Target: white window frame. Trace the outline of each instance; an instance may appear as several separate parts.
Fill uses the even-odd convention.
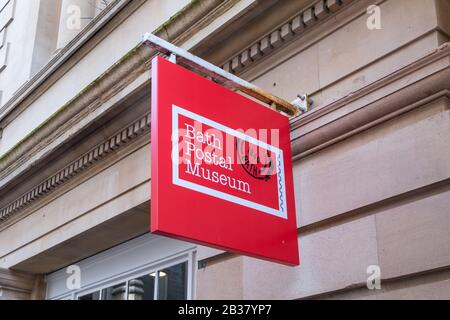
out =
[[[99,300],[102,300],[102,293],[101,291],[118,284],[125,283],[126,285],[126,289],[125,296],[128,297],[128,283],[129,281],[154,272],[156,274],[164,269],[183,263],[187,263],[187,267],[186,271],[187,275],[186,283],[187,287],[187,300],[193,300],[193,286],[194,288],[193,275],[194,259],[195,251],[190,251],[168,259],[162,262],[154,264],[150,266],[145,266],[116,277],[104,280],[99,284],[94,284],[73,292],[71,295],[65,296],[77,301],[81,297],[100,290],[100,295]],[[154,296],[156,299],[158,292],[158,277],[155,275]]]
[[[195,284],[197,267],[196,245],[182,241],[146,234],[131,240],[74,264],[80,267],[82,280],[80,289],[69,290],[66,286],[66,282],[70,274],[66,273],[67,267],[46,276],[47,286],[46,300],[75,300],[81,296],[113,286],[137,278],[150,273],[157,272],[180,263],[187,262],[186,272],[187,300],[195,299],[196,288]],[[155,290],[159,289],[156,283],[157,276],[155,280]],[[125,295],[128,299],[128,284]]]

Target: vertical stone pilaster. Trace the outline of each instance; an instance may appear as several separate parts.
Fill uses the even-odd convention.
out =
[[[24,273],[0,268],[0,300],[28,300],[30,299],[34,300],[45,299],[45,284],[43,275],[37,275]]]

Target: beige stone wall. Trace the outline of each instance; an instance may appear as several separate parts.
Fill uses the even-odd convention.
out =
[[[30,300],[43,299],[45,296],[45,288],[44,277],[41,275],[36,275],[18,272],[14,272],[9,270],[0,268],[0,300]]]
[[[285,98],[293,97],[300,92],[310,93],[315,104],[312,108],[325,108],[358,93],[358,102],[342,103],[341,111],[325,113],[295,127],[293,134],[300,142],[310,134],[314,134],[324,142],[331,140],[332,132],[323,127],[353,126],[351,120],[339,120],[352,114],[352,104],[357,104],[362,117],[370,117],[370,112],[364,113],[364,107],[378,100],[387,101],[378,108],[392,106],[392,110],[400,110],[402,101],[410,103],[410,111],[379,120],[365,129],[312,151],[310,143],[303,143],[307,148],[299,151],[304,154],[294,162],[294,172],[301,266],[293,268],[246,257],[234,257],[199,271],[198,296],[202,298],[287,299],[313,298],[352,299],[450,299],[448,270],[450,263],[450,161],[450,102],[447,85],[445,93],[423,102],[402,88],[426,75],[425,69],[412,72],[401,79],[401,70],[412,65],[449,39],[448,25],[449,19],[445,1],[403,0],[381,1],[382,29],[371,31],[365,27],[367,16],[361,12],[350,19],[344,12],[333,21],[325,22],[333,31],[320,38],[305,35],[254,66],[243,70],[242,75],[260,86]],[[369,265],[378,265],[381,271],[381,290],[369,290],[366,286]],[[403,98],[389,104],[389,99],[400,91]],[[397,84],[385,81],[398,73]],[[227,286],[222,282],[221,275],[233,281]],[[345,25],[337,26],[340,18],[349,20]],[[375,83],[378,87],[371,92],[367,88]],[[242,278],[242,286],[232,282]],[[360,124],[355,121],[353,125],[356,130]],[[444,63],[448,71],[448,56]],[[447,70],[446,81],[450,80]]]
[[[442,18],[438,26],[435,0],[399,0],[395,1],[381,1],[381,30],[369,30],[365,24],[369,16],[364,12],[368,5],[379,1],[354,1],[350,7],[361,7],[352,16],[346,16],[344,11],[337,15],[336,20],[326,21],[323,33],[316,36],[306,34],[265,60],[249,70],[243,72],[243,76],[252,79],[254,83],[280,96],[292,99],[300,90],[312,95],[317,106],[325,106],[405,66],[421,57],[442,43],[437,27],[443,28],[447,19]],[[340,19],[347,24],[339,25]]]
[[[75,188],[60,195],[24,218],[18,223],[14,224],[0,232],[0,240],[9,245],[0,247],[1,267],[9,268],[57,245],[106,221],[113,219],[117,216],[149,200],[150,158],[149,147],[147,144],[129,156],[119,161],[100,173],[86,179]],[[30,264],[26,271],[41,271],[48,270],[49,266],[42,261],[38,264]],[[48,262],[53,270],[57,270],[55,257]],[[86,250],[80,249],[76,254],[81,254]],[[67,261],[63,258],[61,267]],[[102,242],[102,238],[96,241]]]
[[[212,300],[219,299],[244,299],[244,286],[245,288],[244,275],[244,266],[242,257],[231,257],[233,258],[219,259],[205,268],[202,268],[197,271],[197,290],[196,299],[208,299]]]
[[[196,296],[200,299],[263,299],[340,298],[363,299],[406,298],[449,298],[450,231],[450,62],[449,47],[442,44],[449,41],[448,1],[440,0],[283,1],[277,12],[275,2],[235,1],[216,4],[218,10],[207,10],[191,25],[189,18],[204,9],[206,1],[171,19],[163,34],[178,44],[220,65],[237,65],[233,72],[288,100],[292,100],[299,93],[308,93],[315,103],[308,113],[291,120],[294,171],[301,265],[294,268],[201,247],[196,251],[202,267],[196,271]],[[12,217],[0,224],[0,248],[0,267],[40,274],[46,274],[148,231],[150,165],[149,116],[149,69],[145,61],[151,54],[144,48],[129,52],[148,27],[148,13],[154,14],[153,28],[186,2],[177,1],[157,12],[154,1],[142,1],[142,6],[134,2],[121,12],[124,20],[115,20],[74,56],[46,86],[39,87],[39,95],[20,106],[23,110],[4,133],[10,147],[28,132],[23,125],[35,126],[64,105],[68,108],[51,119],[55,132],[38,131],[26,142],[30,149],[21,148],[8,156],[18,158],[2,172],[0,209],[32,189],[33,202],[25,196],[26,205],[19,201]],[[279,37],[293,18],[308,15],[316,15],[301,34],[275,42],[268,52],[263,52],[260,42],[274,34]],[[381,5],[382,30],[367,30],[365,8],[373,3]],[[381,270],[382,290],[366,289],[367,268],[376,264]],[[255,44],[261,50],[259,58],[241,65],[242,59]],[[127,52],[126,58],[90,87],[84,88]],[[38,185],[56,173],[58,180]],[[75,161],[84,167],[81,171],[69,165]],[[68,103],[78,93],[80,99]],[[46,111],[36,117],[37,109]],[[39,160],[48,159],[44,167]]]
[[[307,179],[313,183],[324,176],[335,177],[339,174],[339,168],[346,168],[351,172],[343,180],[327,181],[317,189],[310,189],[306,181],[300,190],[297,200],[301,224],[314,224],[308,230],[300,231],[299,241],[301,261],[300,267],[289,268],[244,257],[244,297],[267,299],[296,299],[345,289],[351,286],[365,286],[368,275],[365,270],[371,265],[380,265],[382,279],[394,279],[449,267],[450,260],[450,189],[448,184],[428,190],[418,190],[393,199],[388,195],[371,207],[360,205],[359,201],[364,198],[364,194],[374,196],[383,194],[404,178],[420,181],[420,175],[433,176],[423,168],[415,168],[418,156],[397,154],[404,148],[425,153],[428,157],[430,172],[438,172],[444,166],[449,166],[445,160],[433,165],[433,154],[441,155],[447,153],[443,148],[434,150],[433,145],[450,130],[441,120],[448,124],[448,106],[426,106],[426,107],[374,128],[363,134],[373,139],[382,134],[377,144],[378,151],[383,146],[393,149],[390,153],[392,157],[388,162],[378,158],[376,150],[362,152],[372,159],[368,162],[359,156],[349,158],[344,152],[340,153],[344,162],[335,167],[326,163],[335,159],[323,151],[323,165],[317,165],[317,175],[302,175],[302,160],[297,168],[297,181]],[[425,121],[429,126],[421,128],[397,143],[394,138],[395,131],[414,128],[414,124],[405,125],[404,120],[416,122]],[[369,144],[360,135],[331,147],[361,150]],[[418,142],[427,131],[434,137],[424,145],[408,146],[407,141]],[[396,168],[396,173],[388,173],[389,166],[395,165],[395,161],[407,161]],[[408,297],[423,298],[421,291],[410,291]],[[301,206],[302,200],[314,203],[315,207]],[[370,177],[362,175],[365,170],[373,171]],[[445,132],[433,133],[436,128],[442,128]],[[355,167],[349,159],[355,159],[359,164]],[[314,200],[307,198],[315,193]],[[376,186],[371,190],[371,184],[376,182]],[[330,215],[321,215],[330,210]],[[268,275],[277,275],[275,280]],[[323,224],[314,226],[318,221]],[[357,146],[351,144],[358,141]]]

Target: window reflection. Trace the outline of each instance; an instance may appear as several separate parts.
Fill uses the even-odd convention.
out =
[[[155,277],[150,275],[146,275],[139,278],[135,279],[129,281],[128,290],[128,300],[154,300],[154,292],[155,290],[154,285],[155,281]]]
[[[158,300],[183,300],[187,299],[187,276],[188,266],[187,261],[161,270],[155,271],[137,278],[126,281],[85,295],[77,297],[80,300],[154,300],[156,295]]]
[[[118,284],[102,290],[102,300],[126,300],[126,283],[124,282],[119,284]]]
[[[186,262],[162,270],[158,272],[158,300],[183,300],[187,298],[187,264]]]
[[[100,298],[100,291],[95,291],[97,292],[90,293],[79,297],[78,300],[99,300]]]

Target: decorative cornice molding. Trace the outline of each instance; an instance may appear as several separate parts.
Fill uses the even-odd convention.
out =
[[[0,179],[21,165],[26,162],[39,151],[47,147],[49,143],[68,130],[82,118],[86,112],[90,112],[110,98],[148,69],[152,51],[147,47],[140,44],[127,55],[108,70],[76,97],[67,103],[68,108],[64,108],[44,126],[33,134],[33,139],[27,139],[4,159],[0,159]],[[104,158],[109,152],[104,151],[108,144],[109,151],[116,149],[132,140],[136,137],[136,130],[141,133],[149,130],[151,118],[147,115],[97,146],[44,181],[4,207],[0,209],[0,223],[9,219],[12,215],[48,193],[97,161]],[[339,10],[349,1],[328,1],[322,0],[309,7],[279,28],[272,32],[237,56],[227,62],[230,68],[232,63],[238,56],[237,64],[243,68],[233,68],[234,72],[241,71],[251,63],[255,61],[252,57],[252,47],[254,52],[260,52],[258,58],[282,47],[304,31],[294,32],[297,23],[302,24],[304,28],[309,28],[313,23],[306,24],[309,18],[314,19],[314,25],[317,21],[326,19]],[[344,117],[339,119],[340,126],[336,120],[332,126],[324,125],[311,133],[294,133],[293,142],[293,154],[297,158],[305,156],[318,150],[330,142],[345,137],[351,132],[362,129],[384,117],[390,113],[395,114],[401,107],[391,102],[388,108],[374,110],[374,106],[365,110],[372,117],[363,117],[365,122],[358,122],[358,128],[354,128],[355,121],[349,121]],[[394,81],[449,55],[450,47],[446,44],[434,52],[404,68],[394,72],[390,75],[365,87],[360,90],[329,105],[312,111],[291,121],[293,131],[341,107],[366,96],[370,93],[388,85]],[[435,88],[443,90],[446,78],[443,76],[434,82],[440,85]],[[261,44],[263,39],[270,48],[265,53]],[[354,112],[345,117],[363,118]],[[416,93],[409,92],[410,98],[416,98]],[[177,37],[182,35],[174,32],[172,36]],[[318,130],[325,130],[327,134],[321,134]],[[145,121],[145,128],[142,127],[140,121]],[[417,96],[416,102],[425,98]],[[242,59],[249,59],[244,66]],[[165,26],[158,31],[163,32]],[[337,6],[332,10],[332,5]],[[280,43],[275,45],[275,40]],[[343,123],[347,125],[344,129]]]
[[[0,124],[5,125],[11,121],[9,118],[13,118],[19,114],[40,95],[34,94],[41,86],[45,85],[46,81],[59,71],[67,61],[81,49],[85,44],[89,42],[113,20],[118,20],[115,24],[119,24],[128,17],[131,13],[142,5],[146,0],[115,0],[106,7],[62,49],[56,53],[46,65],[35,75],[15,92],[13,96],[4,105],[0,107]],[[168,41],[176,43],[179,37],[185,37],[184,33],[191,34],[193,28],[199,28],[211,22],[215,15],[220,14],[237,0],[204,0],[200,1],[192,1],[176,13],[167,21],[153,31],[156,35]],[[121,14],[126,10],[127,14]],[[109,31],[103,37],[108,36]],[[101,41],[101,38],[94,41]],[[119,15],[119,19],[114,18]]]
[[[139,44],[69,101],[42,124],[0,157],[0,181],[4,180],[0,185],[0,190],[7,182],[6,178],[15,173],[18,169],[26,166],[34,158],[46,150],[49,144],[57,140],[65,132],[72,128],[90,113],[94,112],[111,98],[150,69],[150,62],[153,52],[147,45]],[[178,41],[178,37],[182,36],[184,32],[189,32],[190,27],[208,24],[213,18],[212,8],[216,7],[215,14],[221,14],[222,6],[229,5],[233,0],[208,0],[203,2],[195,1],[191,2],[168,21],[153,31],[156,35],[164,39]],[[81,48],[77,41],[73,40],[69,45]],[[39,87],[39,82],[34,85]],[[97,27],[93,24],[92,28]]]
[[[305,9],[295,16],[248,47],[232,58],[225,62],[222,66],[223,69],[232,73],[239,73],[263,57],[276,51],[301,35],[308,29],[324,21],[334,15],[353,0],[319,0]]]
[[[53,115],[39,127],[32,132],[16,145],[12,150],[8,152],[0,158],[0,178],[4,178],[44,149],[64,133],[75,126],[88,114],[93,112],[109,100],[133,81],[150,68],[149,62],[151,57],[151,49],[143,45],[139,45],[133,49],[123,58],[95,80],[76,96],[59,109],[57,113]]]
[[[104,158],[115,150],[126,145],[137,138],[150,131],[151,123],[151,115],[147,114],[110,137],[73,161],[47,179],[40,183],[24,194],[4,207],[0,209],[0,224],[9,219],[13,214],[46,195],[82,171],[88,168],[96,162]],[[349,103],[349,97],[353,101],[362,98],[375,90],[388,85],[393,81],[405,76],[438,60],[450,56],[450,46],[445,44],[433,52],[412,64],[395,72],[391,75],[376,82],[362,89],[356,93],[342,99],[333,104],[327,106],[328,112],[335,110],[335,104]],[[405,112],[440,98],[441,97],[446,97],[450,100],[450,92],[447,88],[435,94],[417,101],[414,103],[403,108],[395,104],[389,109],[392,116],[397,116],[401,112]],[[355,133],[361,130],[365,130],[370,123],[378,123],[380,119],[387,120],[390,118],[383,118],[390,112],[379,114],[372,113],[375,117],[367,117],[360,127],[356,128],[352,125],[346,133],[339,129],[339,134],[336,138],[342,137],[347,138],[350,133]],[[298,143],[302,136],[292,138],[293,148],[293,156],[295,160],[316,151],[323,146],[314,144],[306,148],[302,147],[298,148]],[[305,116],[294,119],[292,123],[292,131],[298,128],[302,125],[317,118],[315,117],[309,118]],[[450,82],[446,82],[441,79],[439,83],[449,88]],[[332,142],[336,142],[334,138],[326,143]],[[331,137],[329,131],[327,137]],[[437,89],[441,87],[436,85]],[[450,79],[448,75],[446,79]]]
[[[332,103],[295,118],[291,118],[291,130],[292,152],[295,159],[300,159],[362,131],[414,109],[441,98],[450,99],[450,43],[445,43],[428,54],[404,67]],[[374,94],[378,91],[391,88],[379,96]],[[343,114],[343,108],[348,109]],[[402,79],[409,79],[403,83]]]
[[[2,188],[25,170],[39,161],[53,150],[62,143],[61,137],[67,132],[81,129],[79,124],[89,115],[95,113],[97,118],[101,114],[96,111],[113,97],[139,79],[139,84],[148,80],[147,72],[150,68],[150,60],[153,54],[149,47],[140,43],[62,107],[44,123],[28,135],[8,152],[0,158],[0,180],[3,179]],[[127,128],[85,154],[27,192],[0,209],[0,223],[5,221],[22,209],[29,206],[32,202],[45,195],[97,161],[105,157],[108,151],[125,144],[130,138],[134,138],[137,122]],[[154,31],[159,37],[177,42],[184,32],[188,32],[193,27],[197,28],[210,22],[216,14],[220,13],[232,4],[235,0],[208,0],[202,3],[195,1],[191,2],[172,18]],[[68,47],[74,46],[78,49],[81,45],[77,39],[72,40]],[[149,127],[150,123],[150,116],[146,115],[145,125]],[[42,82],[36,82],[33,86],[34,90]],[[117,1],[124,4],[129,1]],[[53,60],[50,64],[59,62]],[[79,38],[87,35],[80,34]],[[112,143],[109,149],[107,144]],[[91,28],[97,28],[94,24]],[[214,13],[210,10],[215,8]],[[185,18],[189,14],[189,19]]]
[[[291,119],[291,128],[295,129],[323,116],[348,104],[349,103],[369,94],[399,79],[409,75],[414,72],[443,58],[450,56],[450,43],[444,43],[433,51],[404,67],[389,74],[375,82],[371,83],[356,91],[351,93],[332,103],[317,109],[314,109],[307,113]]]
[[[15,92],[13,96],[0,109],[0,121],[5,117],[21,103],[38,87],[43,84],[45,80],[63,64],[82,46],[91,38],[95,35],[95,33],[109,21],[132,0],[117,0],[114,1],[97,15],[84,29],[80,31],[76,37],[69,42],[69,44],[56,53],[46,65],[28,81]]]
[[[39,199],[67,181],[96,162],[104,158],[109,154],[140,136],[146,133],[150,130],[150,114],[147,114],[94,147],[89,151],[79,157],[33,188],[4,207],[0,209],[0,223],[4,222],[16,212],[27,206],[32,202]]]

